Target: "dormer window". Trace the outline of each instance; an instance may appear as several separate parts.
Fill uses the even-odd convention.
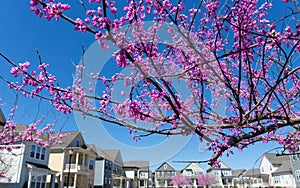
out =
[[[78,138],[76,141],[76,147],[80,147],[80,140]]]

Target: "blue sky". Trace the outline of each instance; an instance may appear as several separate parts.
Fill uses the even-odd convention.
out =
[[[88,33],[84,34],[79,32],[74,31],[72,25],[62,20],[58,22],[54,21],[49,21],[39,18],[29,11],[29,0],[10,0],[1,2],[0,11],[0,22],[1,26],[0,35],[0,52],[4,54],[16,63],[23,62],[27,60],[36,65],[38,64],[38,59],[35,49],[39,50],[42,56],[43,61],[50,64],[49,71],[55,75],[63,87],[72,84],[72,74],[74,74],[74,68],[71,61],[78,63],[82,54],[81,46],[84,45],[87,50],[94,43],[94,36]],[[152,152],[145,156],[142,160],[152,160],[153,156],[158,156],[153,164],[155,169],[158,160],[171,162],[177,160],[207,160],[211,154],[203,151],[206,143],[199,143],[198,138],[194,136],[190,138],[183,138],[183,142],[177,143],[175,139],[169,140],[162,136],[154,136],[145,138],[137,143],[133,141],[128,133],[127,129],[117,127],[104,123],[107,131],[111,135],[111,139],[116,141],[104,140],[104,133],[95,131],[96,129],[91,128],[93,133],[88,133],[88,130],[84,130],[84,136],[89,143],[93,143],[104,149],[115,149],[120,146],[124,160],[131,160],[140,159],[144,148],[157,147],[161,149],[152,149]],[[75,120],[73,114],[66,116],[55,112],[47,102],[41,102],[38,100],[24,99],[19,96],[18,103],[19,108],[15,118],[18,122],[27,124],[36,119],[38,108],[40,105],[39,117],[44,114],[48,114],[45,123],[56,121],[56,130],[68,131],[77,130],[78,120]],[[234,169],[246,168],[247,169],[253,168],[255,161],[265,152],[278,146],[273,144],[257,144],[242,152],[237,151],[230,158],[224,157],[221,159],[227,164]],[[8,114],[10,108],[13,104],[15,100],[15,93],[9,90],[6,83],[0,80],[0,96],[7,105],[2,108],[5,114]],[[10,65],[0,58],[1,67],[0,74],[9,77]],[[166,142],[170,142],[174,150],[173,154],[167,154],[162,152],[171,148],[162,148],[160,144]],[[84,121],[79,121],[83,124],[89,124],[89,126],[99,126],[99,122],[94,123],[88,120]],[[70,12],[72,18],[76,11],[83,11],[78,2],[75,6],[75,11]],[[171,163],[174,167],[181,169],[187,164]],[[135,149],[126,151],[126,148]],[[202,166],[207,168],[207,164]]]

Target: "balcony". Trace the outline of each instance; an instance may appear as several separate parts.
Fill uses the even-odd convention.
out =
[[[88,166],[73,164],[66,164],[64,170],[65,173],[68,173],[70,168],[70,173],[88,173],[92,171],[93,170],[90,170]]]

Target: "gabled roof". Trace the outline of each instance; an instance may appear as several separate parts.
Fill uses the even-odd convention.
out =
[[[219,167],[215,165],[212,166],[207,170],[208,172],[212,170],[231,170],[231,168],[223,162],[221,160],[220,163],[219,161],[220,165]]]
[[[82,134],[78,131],[74,132],[64,132],[65,135],[67,135],[59,140],[63,143],[59,144],[57,144],[52,146],[51,149],[61,148],[65,148],[69,146],[74,139],[79,135],[80,135]]]
[[[258,178],[262,178],[263,182],[268,182],[269,180],[269,174],[262,174],[260,173],[260,169],[258,168],[254,168],[256,169],[251,169],[246,171],[243,176],[243,177]]]
[[[292,168],[291,164],[289,160],[284,160],[286,161],[282,161],[282,163],[275,172],[274,172],[271,174],[285,173],[287,172],[292,173]]]
[[[198,169],[200,169],[204,171],[204,170],[199,164],[199,163],[194,162],[190,162],[186,167],[181,170],[184,171],[186,169],[188,169],[196,167]]]
[[[171,166],[171,165],[166,162],[162,163],[155,171],[168,171],[173,170],[171,171],[176,171],[176,169]]]
[[[110,160],[115,163],[119,163],[119,164],[123,165],[123,161],[120,150],[104,150],[104,152],[108,154],[108,156],[112,157],[111,158]]]
[[[126,161],[128,162],[124,162],[124,167],[130,167],[134,168],[135,167],[141,170],[145,171],[149,171],[149,161]]]
[[[113,157],[112,157],[103,150],[98,147],[97,147],[93,144],[87,144],[88,151],[89,150],[91,150],[95,152],[97,156],[96,158],[104,158],[104,159],[112,161],[113,159]]]
[[[272,153],[267,153],[263,155],[272,165],[281,165],[283,161],[287,161],[291,160],[289,158],[289,156],[285,155],[280,156],[276,156],[276,154]]]

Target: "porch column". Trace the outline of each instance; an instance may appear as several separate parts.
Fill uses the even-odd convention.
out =
[[[77,173],[75,173],[74,178],[74,187],[76,187],[77,181]]]
[[[76,163],[75,161],[76,170],[78,170],[78,166],[79,156],[79,151],[76,151]]]
[[[31,186],[32,172],[30,169],[29,173],[29,177],[28,182],[27,186],[28,185],[27,187],[30,188]]]
[[[83,152],[83,157],[82,162],[83,160],[82,164],[84,168],[85,166],[85,154]]]
[[[55,188],[55,181],[56,175],[55,174],[51,174],[50,184],[50,188]]]

